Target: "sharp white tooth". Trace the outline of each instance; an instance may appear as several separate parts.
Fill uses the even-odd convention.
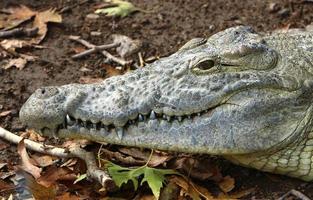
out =
[[[171,118],[170,116],[166,116],[168,122],[169,120],[170,122]]]
[[[198,113],[196,114],[199,116],[202,114]]]
[[[73,125],[75,121],[71,119],[69,115],[66,115],[66,121],[67,125],[73,126],[71,125]]]
[[[87,127],[87,122],[85,121],[83,121],[83,125],[86,129]]]
[[[97,124],[96,123],[92,123],[93,125],[92,124],[93,128],[93,129],[97,129]]]
[[[163,119],[167,119],[166,115],[164,113],[163,115]]]
[[[140,121],[144,121],[144,119],[143,115],[139,114],[138,118],[139,120]]]
[[[150,119],[156,119],[156,115],[154,111],[152,111],[150,115]]]
[[[120,140],[122,140],[123,135],[124,133],[124,131],[122,127],[117,127],[116,130],[117,135]]]
[[[187,117],[189,118],[187,119],[191,119],[191,116],[189,114]]]
[[[182,122],[180,121],[182,121],[182,116],[178,116],[178,121]]]

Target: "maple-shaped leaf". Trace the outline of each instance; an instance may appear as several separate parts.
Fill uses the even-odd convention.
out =
[[[39,31],[38,32],[39,38],[35,38],[32,42],[36,44],[39,44],[44,38],[45,37],[48,30],[47,23],[51,22],[56,23],[60,23],[62,22],[62,18],[60,14],[56,13],[55,9],[50,9],[42,12],[38,12],[36,15],[33,26],[36,27],[38,27]]]
[[[152,168],[147,166],[147,164],[143,166],[135,168],[132,168],[122,167],[113,163],[109,162],[106,166],[109,173],[112,178],[117,186],[120,187],[125,183],[129,181],[133,182],[134,188],[136,191],[138,187],[138,180],[142,175],[143,179],[140,183],[141,186],[146,181],[156,199],[158,199],[160,194],[160,191],[165,181],[165,177],[166,175],[175,174],[180,174],[174,170],[168,169],[158,169]]]
[[[116,16],[125,17],[132,13],[136,11],[139,11],[140,9],[136,7],[131,3],[127,1],[119,0],[107,0],[106,2],[110,3],[113,6],[109,7],[98,9],[94,12],[97,14],[105,14],[108,16]]]

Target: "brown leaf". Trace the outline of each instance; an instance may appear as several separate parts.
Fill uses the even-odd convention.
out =
[[[80,77],[79,82],[79,83],[86,84],[95,83],[99,83],[103,81],[105,79],[99,78],[94,78],[86,76],[84,77]]]
[[[218,199],[239,199],[252,193],[253,191],[254,193],[255,188],[252,188],[248,189],[240,191],[230,194],[221,193],[218,195]]]
[[[20,170],[19,173],[21,173],[24,178],[26,183],[25,186],[26,186],[25,189],[28,189],[32,195],[33,195],[36,200],[48,200],[55,199],[56,193],[56,187],[57,186],[53,185],[49,187],[46,187],[38,183],[31,175],[24,171]]]
[[[0,113],[0,117],[4,117],[8,115],[13,111],[11,110],[6,110],[8,111],[4,111]]]
[[[19,58],[14,58],[7,60],[4,61],[4,63],[7,63],[2,66],[3,69],[8,69],[14,66],[20,70],[22,70],[26,65],[29,61],[33,61],[35,58],[35,57],[27,55],[21,54]]]
[[[202,158],[189,157],[185,156],[187,157],[182,157],[177,159],[173,164],[174,165],[170,167],[178,170],[182,170],[184,172],[188,174],[192,177],[200,180],[204,180],[208,179],[213,180],[217,182],[222,181],[223,177],[218,168],[210,159],[206,158],[200,159]]]
[[[231,176],[227,176],[225,177],[224,177],[222,181],[218,183],[219,186],[222,191],[227,193],[228,192],[229,192],[234,189],[235,185],[235,181],[234,178],[230,177]]]
[[[34,130],[32,129],[28,129],[26,130],[27,138],[33,141],[42,142],[46,141],[46,138],[43,137],[38,133]]]
[[[57,23],[61,23],[62,21],[62,16],[55,12],[55,9],[50,9],[42,12],[38,12],[36,15],[33,26],[36,27],[40,28],[39,29],[38,34],[40,36],[32,40],[33,43],[38,44],[43,40],[46,34],[48,29],[47,27],[47,23],[50,22]]]
[[[76,180],[77,177],[76,176],[72,171],[65,167],[60,167],[52,166],[45,172],[46,173],[36,180],[39,181],[37,182],[46,187],[50,187],[54,185],[55,185],[58,180],[69,180],[73,181]]]
[[[118,149],[120,150],[119,151],[130,156],[135,157],[133,158],[138,158],[146,162],[148,161],[149,157],[151,152],[149,152],[143,151],[137,148],[127,148],[123,147]],[[172,156],[168,154],[161,152],[153,152],[153,155],[152,155],[148,165],[151,167],[155,167],[161,165],[165,163],[172,158]]]
[[[15,39],[5,39],[0,42],[0,44],[4,49],[12,51],[15,51],[16,48],[20,48],[30,46],[31,44],[27,41]]]
[[[19,143],[17,149],[22,161],[22,165],[21,168],[25,171],[29,173],[35,177],[36,179],[40,177],[41,175],[41,168],[39,168],[33,164],[30,158],[27,153],[24,141],[24,139],[22,139]]]
[[[119,75],[123,74],[123,71],[115,68],[115,67],[112,66],[107,64],[103,64],[102,66],[106,71],[106,77],[116,76]]]
[[[28,20],[33,17],[36,13],[26,6],[24,5],[13,5],[15,6],[11,6],[5,9],[2,9],[6,12],[11,14],[9,15],[1,15],[0,22],[0,28],[5,28],[5,30],[11,29],[16,27],[20,25],[22,23]]]
[[[22,69],[24,68],[27,63],[27,60],[22,58],[14,58],[16,59],[11,59],[3,66],[1,67],[4,69],[8,69],[12,67],[15,67],[21,70]]]
[[[75,195],[73,195],[68,192],[67,192],[62,195],[57,197],[56,200],[80,200],[81,198]]]
[[[66,148],[82,147],[86,147],[88,145],[93,143],[89,140],[83,139],[74,139],[72,140],[68,140],[64,142],[61,146],[61,147]]]
[[[37,166],[44,167],[50,166],[50,165],[54,164],[55,160],[56,160],[58,159],[54,157],[49,155],[43,155],[33,154],[32,156],[31,154],[31,158],[37,163]]]
[[[0,193],[8,190],[14,190],[15,186],[12,184],[5,182],[4,180],[0,179]]]
[[[198,185],[190,181],[191,180],[187,181],[185,178],[178,176],[172,176],[169,180],[169,181],[174,183],[181,187],[183,195],[185,195],[189,196],[194,200],[201,200],[201,197],[203,197],[206,199],[214,199],[214,198],[210,192],[205,188]]]

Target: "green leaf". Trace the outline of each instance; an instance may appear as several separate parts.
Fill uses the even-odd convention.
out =
[[[75,185],[76,183],[85,179],[86,179],[87,175],[88,174],[81,174],[81,175],[77,177],[77,178],[74,182]]]
[[[132,170],[128,168],[124,167],[122,167],[113,163],[109,162],[106,166],[110,175],[114,181],[117,186],[121,188],[122,184],[126,183],[131,180],[134,186],[135,190],[137,190],[138,186],[138,181],[136,176],[134,176]]]
[[[177,174],[177,172],[173,170],[160,169],[156,169],[148,167],[145,167],[144,173],[144,177],[141,182],[142,185],[145,182],[147,182],[153,194],[156,198],[157,199],[159,199],[160,191],[163,186],[163,184],[165,180],[165,175],[173,174]]]
[[[143,176],[143,178],[139,185],[142,185],[146,181],[152,191],[153,195],[158,199],[160,194],[160,191],[163,186],[163,184],[165,181],[165,177],[166,175],[175,174],[180,174],[174,170],[168,169],[159,169],[151,168],[145,165],[140,167],[134,168],[130,168],[122,167],[113,163],[109,162],[106,166],[109,173],[112,178],[118,187],[119,187],[123,186],[121,185],[128,182],[128,181],[132,181],[133,184],[136,191],[138,187],[138,181],[139,177]]]
[[[126,1],[120,0],[111,0],[107,2],[110,2],[112,5],[112,7],[105,8],[99,9],[96,10],[95,13],[100,14],[105,14],[108,16],[116,16],[125,17],[132,13],[136,11],[139,11],[140,9],[136,7],[131,3]]]

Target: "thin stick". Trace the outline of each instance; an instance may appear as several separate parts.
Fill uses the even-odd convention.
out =
[[[38,32],[38,27],[34,27],[36,28],[16,28],[11,30],[1,31],[0,32],[0,38],[6,38],[10,37],[25,36],[30,37],[35,36]]]
[[[95,157],[93,153],[85,151],[85,150],[79,147],[75,147],[68,149],[61,148],[50,145],[45,145],[35,142],[31,140],[25,139],[24,141],[27,149],[37,152],[50,155],[64,158],[68,158],[77,157],[85,161],[87,168],[87,173],[89,177],[93,179],[98,181],[102,186],[109,190],[115,189],[115,185],[113,181],[106,172],[100,170],[97,166]],[[8,141],[12,143],[18,144],[23,138],[12,133],[0,127],[0,138]]]
[[[81,58],[85,56],[89,55],[96,52],[100,52],[106,49],[114,48],[115,47],[119,46],[119,44],[111,43],[113,44],[102,45],[98,46],[94,46],[94,47],[80,53],[73,55],[72,58],[75,59]]]
[[[121,58],[116,57],[111,54],[108,52],[104,50],[101,51],[102,55],[103,55],[110,60],[111,60],[123,66],[130,64],[133,61],[127,61]],[[73,41],[75,41],[85,46],[90,49],[98,48],[97,47],[97,46],[88,42],[88,41],[82,39],[78,36],[69,36],[69,39]],[[77,54],[73,56],[73,57],[77,55]]]
[[[309,200],[311,199],[299,191],[295,190],[296,189],[291,189],[291,190],[279,198],[278,200],[283,200],[288,199],[286,198],[290,195],[292,195],[302,200]]]

